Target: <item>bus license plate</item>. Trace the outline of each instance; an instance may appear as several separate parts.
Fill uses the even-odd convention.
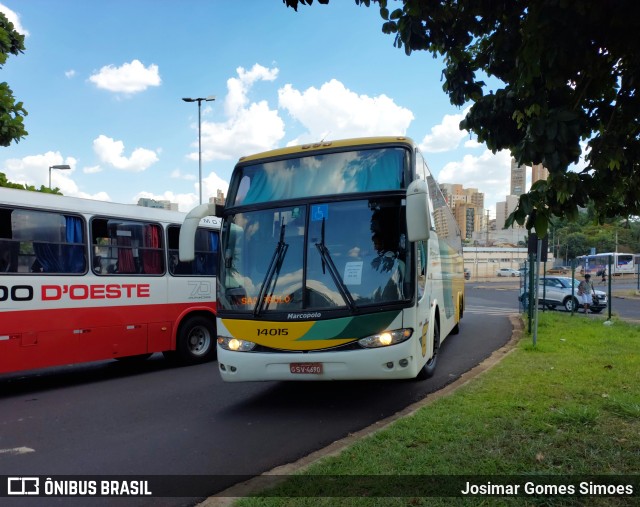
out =
[[[323,374],[323,367],[322,363],[312,362],[310,363],[290,363],[290,372],[293,374]]]

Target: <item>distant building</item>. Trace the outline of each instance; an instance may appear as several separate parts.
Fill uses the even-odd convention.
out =
[[[525,247],[499,247],[495,246],[487,247],[463,247],[464,267],[469,269],[473,278],[490,278],[495,277],[498,269],[505,268],[519,269],[523,266],[528,257],[528,249]],[[547,262],[552,266],[554,262],[553,252],[549,252]]]
[[[525,193],[526,187],[526,172],[527,166],[521,165],[517,165],[514,157],[511,160],[510,185],[510,195],[519,196]]]
[[[460,184],[443,183],[439,185],[445,200],[454,215],[458,226],[462,233],[462,238],[471,239],[474,231],[478,231],[482,229],[484,225],[483,219],[484,207],[484,193],[479,192],[477,188],[465,188]]]
[[[210,197],[209,199],[209,203],[213,203],[221,205],[224,205],[225,203],[226,198],[224,193],[219,189],[217,191],[217,195],[214,197]]]
[[[179,207],[177,203],[172,203],[167,200],[156,200],[148,198],[140,198],[137,204],[139,206],[147,207],[151,208],[164,209],[169,210],[178,211]]]
[[[474,231],[479,230],[481,226],[482,216],[482,209],[470,204],[461,203],[456,206],[454,213],[454,216],[462,235],[462,238],[467,239],[471,239]]]
[[[549,175],[549,171],[541,164],[534,164],[532,167],[532,176],[531,180],[532,186],[536,182],[540,180],[547,180]]]
[[[518,196],[512,195],[506,196],[506,201],[496,202],[496,230],[500,230],[504,229],[504,225],[507,218],[515,209],[518,203]],[[514,224],[514,227],[523,227],[516,224]]]

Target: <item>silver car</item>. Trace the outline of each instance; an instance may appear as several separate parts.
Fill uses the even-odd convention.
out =
[[[578,288],[580,281],[569,277],[553,276],[546,276],[546,278],[540,278],[540,284],[538,290],[538,303],[545,305],[550,309],[554,309],[558,306],[562,306],[568,311],[575,311],[583,306],[578,297]],[[608,306],[607,295],[604,291],[595,290],[595,296],[590,307],[591,312],[595,313],[599,313]],[[523,289],[520,295],[520,300],[525,303],[528,296]],[[574,289],[572,289],[572,280]]]
[[[496,276],[500,277],[504,276],[509,277],[519,277],[520,275],[520,271],[515,269],[507,268],[501,268],[496,272]]]

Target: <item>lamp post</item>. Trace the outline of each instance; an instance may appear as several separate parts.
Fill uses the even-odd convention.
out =
[[[71,169],[69,165],[65,164],[61,165],[55,165],[49,166],[49,189],[51,189],[51,171],[52,169],[63,170],[67,170]]]
[[[202,162],[201,139],[201,101],[214,101],[216,97],[212,95],[205,98],[183,98],[182,100],[186,102],[198,102],[198,142],[199,148],[198,152],[199,156],[199,203],[202,204]]]

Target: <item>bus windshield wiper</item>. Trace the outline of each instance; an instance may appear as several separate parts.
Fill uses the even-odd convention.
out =
[[[285,228],[284,220],[281,223],[279,239],[273,254],[266,274],[260,289],[257,300],[253,310],[253,316],[258,317],[262,310],[265,302],[265,295],[271,286],[271,291],[270,295],[272,297],[282,265],[284,259],[289,246],[288,244],[284,242]],[[267,298],[270,302],[271,297]]]
[[[357,308],[354,300],[347,287],[343,282],[331,257],[330,253],[325,244],[325,220],[323,217],[321,229],[321,239],[320,243],[316,243],[315,245],[319,252],[322,259],[322,265],[323,273],[325,273],[325,266],[328,267],[329,273],[334,283],[338,289],[344,301],[352,312],[356,312]]]

